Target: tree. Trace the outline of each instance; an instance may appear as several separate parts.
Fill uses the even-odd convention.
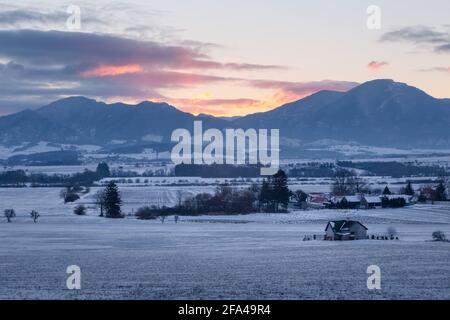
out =
[[[123,216],[121,210],[121,206],[122,202],[118,187],[117,186],[114,182],[115,181],[110,181],[105,190],[104,206],[106,217],[113,218],[122,218]]]
[[[277,173],[271,177],[271,181],[273,197],[273,201],[275,205],[275,212],[278,212],[280,204],[285,210],[287,208],[291,194],[291,192],[288,187],[287,180],[287,176],[283,170],[279,169]]]
[[[382,194],[385,195],[391,195],[392,194],[387,185],[384,189]]]
[[[446,188],[443,182],[440,182],[436,188],[435,193],[435,201],[447,201]]]
[[[260,192],[259,196],[259,200],[260,206],[261,206],[267,211],[271,210],[272,198],[272,188],[269,182],[265,179],[263,179],[263,181]]]
[[[60,191],[60,196],[64,201],[64,203],[73,202],[79,199],[80,198],[76,192],[78,189],[78,187],[77,186],[69,185]]]
[[[5,209],[4,211],[4,215],[6,218],[8,223],[10,223],[12,218],[16,216],[14,209]]]
[[[40,216],[38,212],[34,210],[33,209],[30,213],[31,218],[33,219],[34,223],[36,223],[39,216]]]
[[[339,196],[343,196],[353,194],[354,192],[354,180],[356,175],[354,171],[350,171],[345,169],[338,169],[335,173],[333,182],[332,187],[332,191],[333,195]]]
[[[183,202],[184,193],[183,190],[178,190],[176,191],[177,199],[177,203],[180,208]]]
[[[415,192],[410,181],[409,180],[404,190],[404,193],[407,195],[414,195],[415,193]]]
[[[101,178],[108,177],[110,176],[110,172],[108,164],[106,162],[102,162],[98,164],[96,170],[97,175]]]
[[[446,234],[445,236],[444,232],[440,231],[435,231],[432,233],[432,237],[434,241],[447,241]]]
[[[292,195],[293,197],[301,208],[306,208],[305,205],[306,202],[308,197],[308,194],[307,194],[301,190],[297,190],[292,193]]]
[[[99,208],[100,206],[100,215],[98,216],[102,217],[104,216],[105,198],[105,189],[104,189],[97,191],[97,192],[94,197],[95,201],[95,203]]]

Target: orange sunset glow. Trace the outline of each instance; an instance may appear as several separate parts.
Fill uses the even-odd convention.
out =
[[[116,76],[125,74],[134,73],[142,71],[142,67],[137,64],[128,64],[124,65],[120,65],[116,66],[112,65],[104,65],[88,70],[81,72],[81,76],[86,77],[99,77]]]

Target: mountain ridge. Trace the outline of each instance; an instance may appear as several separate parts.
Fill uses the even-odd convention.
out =
[[[178,128],[185,128],[192,132],[194,120],[202,120],[204,129],[211,128],[279,128],[281,137],[285,139],[295,140],[300,144],[306,144],[325,139],[344,141],[355,141],[362,144],[378,146],[425,147],[450,147],[450,99],[438,99],[415,87],[388,79],[376,79],[364,83],[346,92],[326,90],[319,91],[302,99],[285,104],[269,111],[256,113],[236,118],[226,119],[209,115],[194,115],[180,110],[165,102],[143,101],[135,105],[117,102],[109,104],[82,96],[74,96],[58,100],[35,110],[28,110],[0,117],[0,144],[12,145],[27,142],[47,141],[58,143],[90,144],[105,145],[117,140],[133,143],[146,142],[170,142],[171,132]]]

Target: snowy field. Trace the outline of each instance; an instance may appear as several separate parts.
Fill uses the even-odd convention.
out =
[[[323,210],[297,211],[287,214],[257,214],[233,216],[216,216],[182,217],[177,225],[170,216],[163,225],[160,221],[140,221],[130,217],[114,220],[97,217],[98,211],[91,205],[87,216],[75,216],[72,212],[73,205],[64,205],[58,197],[59,188],[26,188],[22,189],[0,189],[0,209],[15,207],[18,216],[9,225],[4,219],[0,219],[0,299],[330,299],[450,299],[450,243],[430,242],[432,231],[441,230],[450,235],[450,204],[417,205],[401,209],[355,210]],[[369,234],[383,234],[390,225],[397,229],[400,240],[364,240],[344,242],[333,242],[317,240],[302,241],[305,235],[322,234],[328,220],[346,218],[358,219],[369,228]],[[126,205],[131,210],[133,201],[148,202],[165,196],[165,201],[175,201],[171,187],[155,187],[148,188],[121,187]],[[66,288],[66,268],[70,265],[79,265],[82,273],[82,290],[72,291]],[[381,290],[367,290],[367,266],[374,264],[381,268]],[[28,215],[31,209],[37,209],[42,215],[36,225]],[[79,200],[89,205],[89,194]],[[145,190],[147,194],[139,194],[135,190]]]

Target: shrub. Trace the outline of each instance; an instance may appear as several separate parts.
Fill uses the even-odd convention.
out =
[[[86,215],[86,209],[84,205],[79,205],[74,208],[74,214],[79,215]]]
[[[135,214],[135,215],[137,218],[138,219],[146,220],[155,219],[159,216],[157,208],[153,206],[151,207],[147,206],[143,206],[145,207],[138,208]]]
[[[69,193],[65,198],[64,200],[66,202],[64,203],[73,202],[77,201],[80,197],[75,193]]]
[[[390,239],[394,239],[394,238],[397,234],[397,232],[395,228],[391,226],[387,228],[387,235],[388,235]]]
[[[14,209],[7,209],[5,210],[4,211],[4,215],[6,218],[8,223],[11,222],[11,219],[16,216]]]
[[[435,231],[432,233],[432,237],[434,241],[447,241],[446,234],[445,236],[444,232],[440,231]]]

